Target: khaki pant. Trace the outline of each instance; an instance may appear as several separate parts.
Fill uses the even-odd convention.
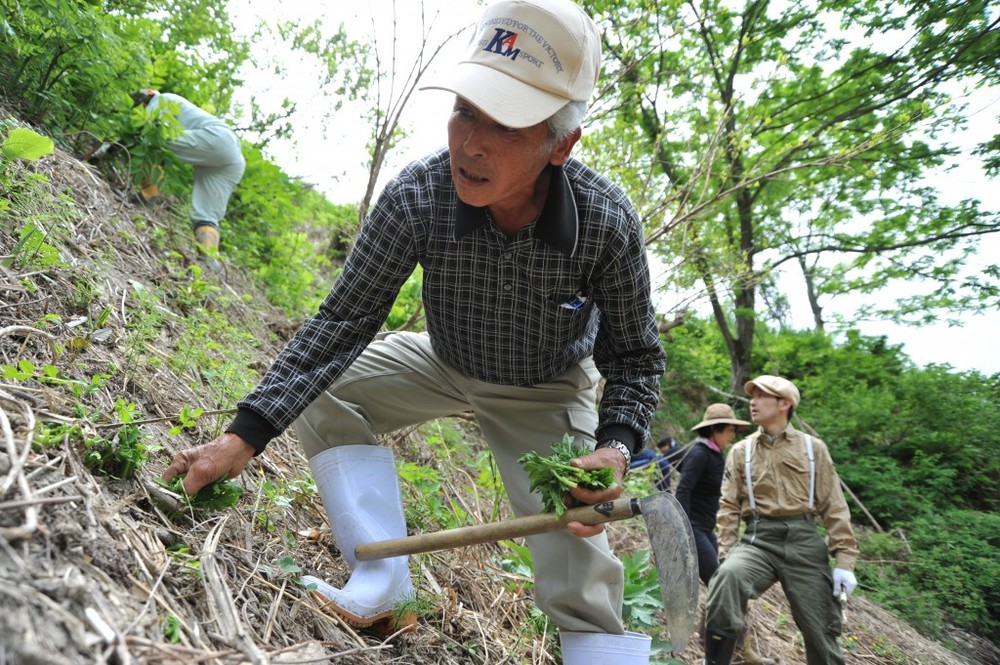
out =
[[[591,360],[578,364],[548,383],[527,387],[497,385],[470,379],[443,362],[433,351],[427,334],[393,333],[374,341],[341,377],[310,405],[294,425],[308,458],[327,448],[342,445],[377,444],[377,436],[437,418],[472,410],[496,461],[515,516],[537,513],[542,509],[540,498],[529,491],[529,480],[516,459],[528,452],[550,455],[550,445],[570,432],[579,443],[593,447],[597,416],[595,405],[598,373]],[[621,562],[610,552],[605,533],[585,540],[563,531],[526,538],[534,563],[536,604],[561,630],[622,634],[623,571]]]
[[[845,660],[835,638],[841,634],[840,606],[832,594],[833,583],[826,545],[810,515],[795,518],[751,520],[739,543],[733,547],[710,582],[706,610],[706,621],[708,628],[736,635],[744,628],[747,602],[760,596],[776,582],[780,582],[791,607],[792,616],[804,638],[807,665],[842,665]]]

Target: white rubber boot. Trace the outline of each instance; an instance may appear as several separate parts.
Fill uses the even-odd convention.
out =
[[[414,595],[406,556],[360,562],[356,560],[354,553],[356,545],[406,536],[406,525],[392,449],[369,445],[350,445],[327,449],[311,458],[309,463],[338,547],[347,561],[352,573],[343,589],[339,589],[318,578],[307,575],[302,578],[303,584],[316,586],[316,592],[325,600],[324,607],[335,612],[349,624],[384,634],[390,634],[404,628],[411,631],[416,625],[416,617],[411,613],[399,618],[393,610],[402,601]]]
[[[651,649],[651,637],[639,633],[627,632],[621,635],[598,633],[560,631],[560,641],[564,665],[648,665]]]

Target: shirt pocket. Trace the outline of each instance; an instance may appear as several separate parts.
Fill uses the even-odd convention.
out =
[[[782,491],[782,507],[788,510],[796,510],[801,507],[804,512],[808,508],[809,498],[809,466],[807,460],[785,459],[780,462],[779,469],[781,480],[779,486]]]
[[[583,275],[577,270],[572,260],[553,251],[536,252],[528,256],[520,255],[522,261],[519,266],[519,275],[535,295],[551,306],[571,310],[582,309],[589,300],[590,290]]]

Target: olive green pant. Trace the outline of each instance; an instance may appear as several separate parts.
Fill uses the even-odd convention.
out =
[[[538,513],[543,509],[539,495],[530,492],[529,479],[516,459],[528,452],[550,455],[551,445],[570,432],[579,444],[593,448],[597,417],[595,406],[598,372],[590,359],[568,369],[564,374],[544,384],[522,387],[500,385],[469,379],[435,355],[427,334],[395,333],[376,339],[337,381],[316,399],[295,422],[296,432],[308,458],[328,448],[343,445],[378,444],[377,436],[437,418],[472,410],[493,454],[515,516]],[[622,634],[623,570],[621,562],[611,553],[605,533],[585,540],[564,531],[527,537],[526,541],[533,558],[535,581],[535,603],[561,630]]]
[[[792,616],[803,636],[807,665],[844,664],[844,657],[836,641],[842,629],[840,607],[832,593],[833,583],[826,545],[810,515],[793,518],[776,519],[772,518],[751,519],[739,543],[733,547],[710,582],[706,607],[706,623],[708,628],[736,635],[743,629],[748,601],[759,597],[776,582],[780,582],[791,608]]]

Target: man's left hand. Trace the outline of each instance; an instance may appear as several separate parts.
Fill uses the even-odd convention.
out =
[[[857,584],[855,576],[851,571],[839,568],[833,568],[833,597],[839,597],[842,589],[846,597],[850,597]]]
[[[569,462],[572,466],[586,470],[591,470],[603,468],[613,468],[615,481],[611,488],[602,490],[585,489],[580,487],[572,488],[569,492],[572,498],[585,505],[593,505],[607,501],[613,501],[621,495],[623,488],[623,478],[627,469],[624,457],[619,451],[613,448],[601,448]],[[594,536],[604,531],[604,525],[585,525],[576,521],[567,523],[567,529],[573,534],[584,538]]]

